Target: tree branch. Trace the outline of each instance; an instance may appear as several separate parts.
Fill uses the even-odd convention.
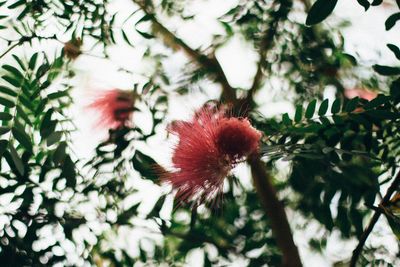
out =
[[[203,55],[198,51],[192,48],[163,25],[158,21],[154,13],[152,5],[150,1],[131,0],[138,5],[145,14],[149,16],[152,23],[153,29],[156,34],[160,35],[166,45],[175,50],[182,50],[188,57],[194,61],[199,65],[208,71],[213,74],[214,78],[217,83],[221,84],[222,88],[222,100],[226,102],[234,104],[236,102],[236,98],[235,89],[231,87],[221,66],[215,56],[216,55]]]
[[[359,242],[355,249],[354,249],[350,264],[350,267],[355,267],[359,257],[360,256],[363,249],[365,243],[369,235],[372,231],[379,218],[383,211],[382,209],[376,209],[374,214],[369,223],[367,227],[364,231],[359,240]],[[385,195],[379,205],[379,207],[384,207],[388,204],[393,193],[399,188],[400,184],[400,171],[399,171],[396,177],[388,189]]]
[[[271,223],[271,228],[278,246],[282,253],[282,266],[287,267],[298,267],[302,265],[298,250],[294,242],[290,226],[285,211],[284,207],[277,197],[277,193],[272,183],[271,178],[264,164],[257,153],[247,159],[250,166],[254,184],[256,190],[267,215]],[[261,41],[260,52],[260,56],[255,76],[251,87],[245,100],[246,108],[251,109],[255,92],[261,87],[265,76],[263,72],[266,57],[268,53],[273,46],[273,40],[276,34],[278,25],[281,19],[286,17],[289,12],[292,5],[292,0],[286,1],[275,1],[280,3],[280,7],[276,12],[276,16],[269,25]]]
[[[260,155],[255,154],[249,157],[248,162],[251,168],[254,184],[262,204],[270,221],[273,234],[279,247],[283,253],[282,258],[282,266],[287,267],[298,267],[302,265],[298,251],[293,239],[289,223],[285,212],[284,207],[277,197],[277,193],[271,181],[271,178],[266,169],[264,164],[260,159]]]

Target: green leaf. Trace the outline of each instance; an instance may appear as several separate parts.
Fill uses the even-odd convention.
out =
[[[392,44],[387,44],[387,46],[394,54],[397,59],[400,60],[400,50],[396,45]]]
[[[282,115],[282,120],[284,124],[285,125],[287,126],[291,126],[292,125],[292,121],[289,117],[288,113],[286,113]]]
[[[2,66],[3,69],[7,71],[13,75],[14,75],[15,78],[19,79],[23,79],[24,76],[23,75],[18,69],[10,65],[5,64],[5,65]]]
[[[347,102],[347,103],[344,110],[349,113],[355,110],[357,106],[357,105],[359,102],[359,97],[355,97],[353,98]]]
[[[396,100],[396,99],[400,97],[400,78],[392,82],[391,86],[390,87],[390,94],[393,98],[395,101],[399,101],[400,99]]]
[[[18,112],[18,114],[17,112],[18,116],[22,118],[28,125],[32,125],[32,123],[29,118],[28,116],[21,106],[17,106],[16,108]]]
[[[10,96],[16,97],[19,94],[13,90],[8,88],[9,87],[1,86],[0,87],[0,92]]]
[[[141,203],[139,202],[128,209],[124,211],[120,214],[118,216],[116,223],[119,225],[129,224],[129,220],[135,215],[137,214],[137,210]]]
[[[164,195],[159,198],[154,206],[147,216],[147,218],[158,217],[159,215],[159,213],[162,208],[164,204],[166,199],[166,195]]]
[[[332,118],[335,124],[338,125],[343,125],[345,121],[344,121],[342,117],[337,115],[333,115]]]
[[[54,152],[53,157],[53,162],[57,165],[61,164],[64,160],[66,156],[66,149],[67,145],[66,142],[61,142],[58,146]]]
[[[37,69],[36,74],[37,79],[41,78],[44,74],[49,71],[50,67],[50,66],[47,62],[43,64]]]
[[[385,25],[387,31],[391,29],[396,23],[399,19],[400,21],[400,13],[397,13],[393,14],[386,20]]]
[[[55,59],[48,74],[47,79],[50,82],[57,78],[60,73],[61,73],[61,69],[64,63],[63,57],[59,57]]]
[[[0,158],[2,157],[8,146],[8,140],[0,140]]]
[[[40,128],[40,132],[41,136],[43,139],[48,137],[52,132],[54,132],[56,126],[56,122],[52,121],[51,119],[52,113],[53,115],[53,110],[51,107],[45,114],[43,117],[42,122]]]
[[[331,109],[331,113],[336,114],[340,112],[341,106],[341,100],[339,99],[335,99],[332,105]]]
[[[227,35],[227,36],[231,36],[235,33],[234,32],[231,25],[229,23],[222,21],[219,20],[220,25],[221,24],[225,31]]]
[[[154,37],[154,35],[141,31],[137,29],[136,28],[137,33],[138,33],[143,37],[146,39],[153,39]]]
[[[11,120],[13,117],[12,115],[6,112],[0,112],[0,120],[5,121]]]
[[[123,38],[127,43],[129,45],[133,47],[134,47],[134,46],[129,39],[124,30],[121,30],[121,31]]]
[[[313,117],[316,107],[317,100],[315,99],[311,101],[307,107],[305,112],[305,116],[307,119],[311,119]]]
[[[400,75],[400,67],[393,67],[380,65],[376,64],[377,65],[373,65],[373,69],[378,73],[381,75],[387,76]]]
[[[75,187],[76,183],[76,176],[75,165],[71,158],[68,156],[66,156],[62,169],[62,173],[61,175],[66,178],[66,185],[69,187]]]
[[[154,17],[155,16],[151,14],[147,14],[145,15],[135,23],[135,26],[139,25],[140,23],[152,20]]]
[[[18,80],[15,78],[5,75],[1,77],[10,84],[17,88],[21,87],[22,81],[23,81],[22,79]]]
[[[65,91],[60,91],[53,93],[48,94],[47,98],[48,96],[48,98],[53,100],[56,99],[63,97],[69,96],[68,90],[63,90]]]
[[[1,97],[0,98],[0,105],[2,105],[9,108],[13,108],[15,106],[14,102],[11,101],[5,98]]]
[[[134,169],[140,173],[142,177],[153,181],[159,178],[158,177],[158,176],[155,169],[157,165],[156,161],[147,155],[137,150],[134,155],[132,159],[132,162]]]
[[[326,100],[323,100],[319,108],[318,115],[320,116],[324,116],[326,113],[328,109],[329,104],[329,100],[328,99],[324,99]]]
[[[369,9],[370,5],[371,4],[367,1],[369,0],[357,0],[357,1],[360,5],[364,7],[365,11],[367,11]]]
[[[8,145],[10,156],[11,156],[10,158],[12,162],[8,162],[10,167],[11,168],[15,167],[14,173],[19,173],[20,175],[24,175],[25,171],[24,169],[24,165],[20,157],[15,149],[11,144],[9,147]]]
[[[29,69],[33,70],[35,69],[38,56],[38,53],[37,52],[33,54],[30,60],[28,65],[29,67]]]
[[[62,136],[62,132],[58,131],[51,133],[47,138],[47,146],[50,146],[60,141],[60,140]]]
[[[10,130],[10,128],[9,127],[5,127],[1,126],[0,129],[0,135],[3,135],[9,132]]]
[[[12,128],[12,133],[14,137],[27,151],[32,152],[32,145],[30,137],[25,133],[22,128],[18,127],[18,129],[16,126]]]
[[[26,67],[21,59],[17,56],[13,54],[12,56],[17,62],[20,67],[25,71],[26,69]]]
[[[8,9],[14,9],[24,4],[26,4],[26,1],[24,0],[20,0],[16,2],[15,3],[8,6]]]
[[[319,119],[323,125],[327,126],[331,124],[331,123],[329,119],[325,117],[320,117]]]
[[[378,6],[384,1],[382,0],[372,0],[374,1],[370,4],[373,6]]]
[[[365,103],[364,109],[372,109],[378,107],[387,103],[392,99],[388,96],[385,96],[381,95],[377,97],[376,97],[366,104]]]
[[[302,106],[300,105],[299,104],[296,108],[294,120],[298,123],[299,122],[302,120],[303,110]]]
[[[313,25],[319,23],[325,19],[331,14],[335,7],[338,1],[336,0],[317,0],[312,6],[307,16],[306,23],[306,25]]]

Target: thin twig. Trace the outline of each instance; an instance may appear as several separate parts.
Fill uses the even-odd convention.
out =
[[[16,47],[20,45],[20,44],[23,42],[19,41],[18,42],[10,46],[9,47],[7,50],[0,55],[0,59],[3,57]]]
[[[6,55],[15,48],[22,44],[26,42],[28,42],[35,38],[42,39],[49,39],[58,40],[55,35],[49,37],[39,36],[35,34],[34,34],[30,36],[24,36],[19,40],[15,40],[16,42],[8,47],[6,51],[5,51],[0,55],[0,59]]]
[[[359,240],[359,242],[355,249],[354,249],[350,264],[350,267],[355,267],[359,257],[360,256],[363,249],[365,243],[368,237],[369,236],[383,211],[382,209],[376,209],[374,214],[369,223],[367,227],[362,234]],[[388,204],[393,193],[399,188],[400,184],[400,171],[399,171],[396,177],[388,189],[385,195],[379,205],[379,207],[384,207]]]
[[[199,65],[205,69],[213,74],[215,79],[222,87],[222,99],[227,102],[231,103],[235,103],[236,99],[235,89],[231,87],[223,70],[220,64],[214,55],[205,55],[187,45],[183,40],[179,38],[162,24],[158,21],[154,13],[153,8],[150,1],[131,0],[135,3],[141,8],[144,13],[150,17],[153,27],[155,34],[159,34],[163,39],[165,44],[171,48],[175,50],[182,50],[187,56],[193,60]]]

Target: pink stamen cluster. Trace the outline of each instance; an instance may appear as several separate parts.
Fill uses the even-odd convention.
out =
[[[169,127],[169,131],[179,137],[179,141],[175,148],[172,158],[172,162],[175,170],[165,175],[164,180],[171,184],[177,191],[177,198],[182,201],[195,201],[199,204],[214,198],[222,192],[223,184],[225,178],[236,165],[250,155],[258,150],[261,133],[252,127],[248,119],[244,118],[229,117],[221,109],[213,108],[203,108],[197,112],[191,121],[179,121],[175,122]]]
[[[96,98],[88,107],[99,113],[98,126],[110,129],[117,129],[127,125],[131,119],[133,111],[135,98],[133,92],[119,89],[114,89],[101,92]]]

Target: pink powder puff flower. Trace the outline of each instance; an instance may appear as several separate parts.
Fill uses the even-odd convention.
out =
[[[195,115],[192,121],[178,121],[171,124],[168,130],[179,138],[179,142],[175,147],[172,158],[173,166],[176,170],[164,175],[164,180],[172,185],[174,189],[177,189],[177,198],[183,202],[195,201],[199,204],[217,197],[222,191],[224,179],[237,164],[242,161],[249,155],[258,150],[261,133],[251,126],[250,122],[245,118],[228,117],[221,109],[206,107],[195,113]]]
[[[97,95],[93,102],[87,107],[97,112],[99,116],[98,122],[98,126],[110,129],[117,129],[127,125],[132,116],[134,106],[135,98],[134,92],[125,90],[117,89],[110,90],[104,91]]]
[[[366,89],[360,88],[356,88],[352,89],[348,89],[344,91],[344,95],[348,98],[350,99],[356,97],[370,101],[375,98],[377,97],[377,93],[374,92]]]

